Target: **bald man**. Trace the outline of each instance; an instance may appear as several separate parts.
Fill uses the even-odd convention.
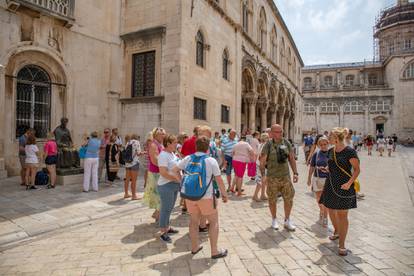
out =
[[[278,231],[279,227],[276,214],[277,196],[280,192],[283,196],[285,216],[284,227],[289,231],[295,231],[296,228],[290,220],[290,215],[293,204],[293,200],[295,192],[290,175],[289,164],[293,172],[293,183],[297,183],[298,179],[298,175],[294,152],[291,144],[287,140],[283,138],[283,130],[281,126],[277,124],[273,124],[270,131],[271,139],[263,147],[260,158],[260,170],[263,176],[265,173],[265,169],[267,164],[267,191],[269,203],[269,207],[272,217],[272,228]]]

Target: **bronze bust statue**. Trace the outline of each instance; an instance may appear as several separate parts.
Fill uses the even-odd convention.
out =
[[[66,117],[61,118],[61,123],[54,131],[56,141],[58,148],[58,159],[56,167],[59,168],[80,168],[80,162],[79,155],[77,151],[73,146],[73,141],[69,129],[67,128],[68,120]]]

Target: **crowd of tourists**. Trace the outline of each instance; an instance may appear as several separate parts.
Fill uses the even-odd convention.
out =
[[[279,222],[288,231],[295,231],[296,227],[291,218],[295,194],[294,183],[298,183],[299,175],[296,162],[297,156],[293,143],[284,137],[283,128],[276,124],[262,133],[247,130],[241,133],[231,129],[213,133],[210,127],[204,125],[195,127],[191,136],[184,133],[176,135],[168,133],[162,128],[158,127],[149,132],[142,141],[138,134],[129,134],[122,138],[116,129],[105,129],[101,138],[95,130],[86,139],[79,151],[84,171],[83,192],[98,191],[100,183],[105,182],[110,184],[117,180],[122,181],[118,175],[121,168],[125,167],[124,188],[124,198],[134,200],[142,199],[149,208],[153,209],[152,217],[159,226],[159,239],[163,242],[170,243],[174,234],[179,232],[170,225],[170,218],[179,194],[182,212],[190,214],[189,232],[191,241],[191,254],[197,254],[202,248],[199,243],[199,233],[208,232],[211,248],[211,255],[213,259],[225,257],[228,253],[226,249],[220,249],[217,244],[219,232],[218,215],[218,197],[225,203],[229,200],[229,195],[236,197],[246,197],[243,186],[246,174],[250,178],[249,182],[256,185],[252,198],[253,202],[268,201],[271,218],[270,226],[275,230],[279,230]],[[374,145],[382,157],[386,148],[390,157],[398,139],[396,135],[385,137],[381,132],[374,138],[370,134],[365,137],[350,130],[338,127],[318,135],[304,137],[305,164],[309,167],[308,175],[304,179],[315,195],[316,202],[319,208],[319,221],[326,228],[330,219],[332,225],[330,240],[339,240],[338,255],[347,255],[345,244],[348,228],[348,211],[357,207],[357,199],[363,197],[358,179],[360,171],[358,152],[365,148],[370,156]],[[54,188],[56,183],[56,171],[57,147],[53,134],[49,134],[42,155],[36,145],[36,138],[31,128],[19,140],[19,155],[22,166],[22,184],[29,189],[36,189],[35,175],[43,158],[50,178],[49,188]],[[141,197],[137,191],[137,182],[139,170],[144,172],[144,193]],[[283,199],[284,209],[283,221],[278,220],[277,207],[278,198]],[[225,175],[227,185],[226,187],[221,175]]]

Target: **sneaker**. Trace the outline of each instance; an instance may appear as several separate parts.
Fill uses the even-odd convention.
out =
[[[160,240],[165,242],[167,243],[171,243],[172,241],[172,239],[167,235],[169,234],[165,233],[160,236]]]
[[[296,227],[296,225],[295,227],[289,219],[287,219],[286,221],[285,219],[284,228],[287,229],[289,231],[295,231]]]
[[[33,185],[29,187],[29,189],[34,190],[39,189],[35,186]]]
[[[272,227],[274,230],[278,230],[279,228],[278,222],[276,218],[272,219]]]
[[[179,233],[179,231],[175,229],[170,227],[168,231],[166,232],[169,234],[175,234]]]

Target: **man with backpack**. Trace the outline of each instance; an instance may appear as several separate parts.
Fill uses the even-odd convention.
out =
[[[199,225],[201,217],[206,217],[209,222],[209,236],[211,248],[211,259],[217,259],[227,256],[227,250],[217,248],[218,234],[219,234],[218,215],[216,196],[217,191],[213,187],[213,180],[216,180],[223,202],[226,203],[228,199],[224,184],[221,175],[219,166],[216,160],[208,155],[210,140],[207,136],[199,136],[196,140],[196,153],[188,156],[181,160],[173,170],[173,172],[178,174],[180,170],[184,171],[180,193],[182,198],[185,198],[188,211],[191,215],[189,229],[192,248],[191,253],[194,255],[203,249],[199,244],[198,236],[199,232]]]
[[[287,140],[283,138],[283,130],[281,126],[275,123],[271,128],[272,138],[262,148],[260,159],[260,170],[262,175],[265,175],[266,165],[267,167],[267,191],[270,211],[272,216],[272,228],[276,230],[279,228],[276,213],[277,197],[280,192],[284,202],[285,217],[284,226],[288,231],[295,231],[296,227],[292,223],[290,219],[290,215],[293,204],[293,199],[295,192],[290,176],[289,164],[293,172],[293,183],[298,182],[298,175],[295,157],[291,144]]]

